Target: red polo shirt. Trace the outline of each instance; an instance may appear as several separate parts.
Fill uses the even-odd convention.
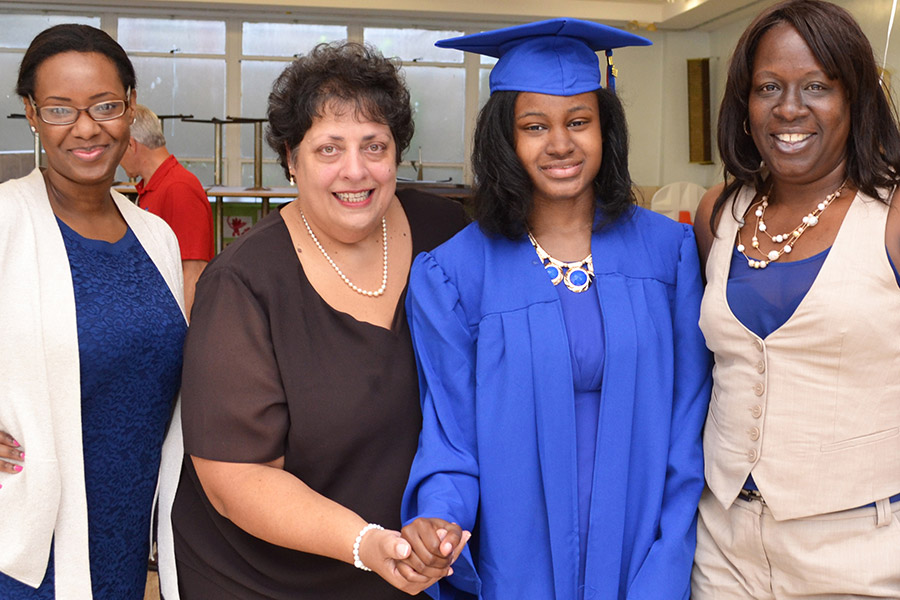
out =
[[[140,207],[159,216],[173,229],[179,242],[182,260],[211,260],[214,256],[213,223],[211,207],[208,198],[200,181],[177,161],[171,154],[155,171],[148,182],[141,181],[136,184]]]

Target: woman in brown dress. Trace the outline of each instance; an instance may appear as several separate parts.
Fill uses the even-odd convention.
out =
[[[444,242],[466,223],[459,205],[415,191],[396,191],[396,166],[414,131],[408,93],[395,64],[363,45],[344,43],[320,46],[285,69],[269,97],[267,138],[298,191],[297,199],[267,217],[209,265],[198,284],[191,328],[186,345],[183,395],[186,460],[173,514],[181,595],[183,599],[344,598],[390,599],[420,592],[449,569],[409,567],[410,546],[398,533],[401,496],[415,450],[421,422],[414,358],[403,303],[412,256]]]

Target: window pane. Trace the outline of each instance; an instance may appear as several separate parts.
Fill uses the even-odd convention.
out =
[[[460,68],[422,67],[413,67],[405,69],[414,111],[416,131],[405,157],[412,160],[419,160],[419,147],[421,147],[421,157],[424,162],[449,162],[462,163],[464,159],[463,137],[464,125],[464,70]]]
[[[258,61],[246,60],[241,63],[241,116],[247,118],[265,118],[267,113],[267,100],[275,80],[290,63],[283,61]],[[241,145],[241,154],[243,158],[252,158],[254,154],[254,126],[250,124],[240,125]],[[275,158],[275,154],[263,140],[263,158]],[[264,131],[267,124],[263,124]]]
[[[463,171],[462,167],[425,167],[423,170],[423,182],[439,182],[449,184],[459,184],[463,183]],[[416,170],[409,166],[401,166],[398,170],[398,179],[402,180],[413,181],[417,180],[417,174]]]
[[[138,79],[138,101],[160,115],[173,114],[192,114],[198,119],[225,118],[225,61],[221,59],[187,59],[144,57],[132,57]],[[202,123],[186,123],[174,119],[166,121],[167,148],[176,156],[209,157],[214,156],[214,125]],[[226,137],[231,128],[237,126],[224,126],[223,130]],[[212,185],[212,178],[200,181]]]
[[[22,99],[14,92],[19,66],[24,54],[16,53],[0,53],[0,106],[0,129],[3,133],[0,137],[0,151],[18,150],[25,151],[33,151],[34,144],[33,139],[28,123],[25,119],[6,119],[7,115],[14,114],[24,115],[24,107]]]
[[[119,18],[118,23],[118,41],[128,52],[167,52],[221,54],[225,54],[225,23],[221,21],[160,19],[129,18]]]
[[[34,37],[42,31],[54,25],[66,23],[73,23],[89,25],[100,28],[100,19],[96,17],[57,15],[36,15],[4,14],[2,17],[3,25],[0,29],[0,48],[27,48]]]
[[[215,171],[215,167],[212,160],[206,161],[192,161],[179,159],[180,163],[200,180],[205,189],[214,185]],[[223,172],[223,181],[227,181],[227,173]],[[196,126],[200,126],[200,124],[193,124]]]
[[[273,56],[288,57],[307,52],[318,43],[347,39],[347,28],[343,26],[331,26],[287,23],[250,23],[244,22],[243,27],[242,45],[244,55]]]
[[[434,46],[435,42],[442,39],[460,36],[463,32],[455,31],[442,31],[410,29],[365,28],[364,33],[365,41],[374,45],[387,57],[398,57],[405,62],[427,61],[432,62],[463,63],[463,53],[457,50],[438,48]]]
[[[263,162],[262,185],[269,188],[278,187],[288,187],[289,183],[285,176],[280,164],[277,163]],[[254,186],[254,167],[253,163],[242,163],[241,168],[241,185],[248,188]],[[291,199],[277,199],[273,198],[270,202],[285,203]]]
[[[490,97],[490,86],[489,79],[491,71],[490,69],[480,69],[479,90],[479,111],[481,110]]]

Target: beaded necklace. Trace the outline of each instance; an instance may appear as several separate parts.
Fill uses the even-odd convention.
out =
[[[344,282],[347,285],[356,292],[367,297],[379,297],[385,292],[387,284],[388,272],[388,255],[387,232],[386,219],[384,216],[381,221],[383,240],[383,274],[381,286],[378,290],[372,291],[360,288],[351,282],[347,276],[340,269],[326,251],[312,230],[302,210],[300,210],[300,216],[311,238],[324,257]]]
[[[746,247],[741,240],[741,231],[745,224],[745,218],[740,219],[736,239],[736,249],[748,260],[748,267],[758,269],[765,268],[770,263],[776,261],[785,254],[789,254],[800,237],[808,228],[816,226],[821,215],[828,206],[840,196],[846,184],[846,178],[838,188],[817,205],[816,209],[804,216],[800,225],[790,232],[773,235],[768,232],[764,217],[765,212],[773,195],[772,189],[761,197],[758,203],[752,203],[747,210],[747,214],[756,206],[754,213],[757,219],[753,235],[751,239],[751,246],[764,259],[758,260],[749,257],[746,252]],[[778,244],[786,242],[781,249],[774,249],[765,254],[759,248],[759,235],[761,231],[774,243]]]

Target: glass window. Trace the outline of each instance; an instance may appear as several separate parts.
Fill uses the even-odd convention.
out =
[[[28,123],[25,119],[6,119],[7,115],[16,114],[24,115],[24,107],[22,99],[15,92],[19,66],[24,53],[0,53],[0,106],[0,129],[3,133],[0,137],[0,151],[26,151],[33,150],[34,142]]]
[[[133,57],[132,61],[136,69],[138,81],[138,101],[160,115],[175,114],[192,114],[198,119],[225,118],[225,59],[175,59],[163,57]],[[201,123],[184,123],[174,119],[166,122],[167,147],[175,156],[210,157],[214,156],[214,125]],[[228,135],[231,126],[224,126],[224,136]],[[203,182],[211,184],[211,179]]]
[[[285,176],[281,165],[277,163],[263,162],[262,185],[265,187],[288,187],[289,183]],[[241,185],[248,188],[254,185],[254,166],[252,162],[248,163],[244,162],[241,166]],[[272,199],[271,202],[285,202],[290,200],[280,199]]]
[[[462,63],[464,54],[458,50],[438,48],[434,46],[435,42],[441,39],[460,36],[463,32],[457,31],[441,31],[417,29],[364,28],[364,40],[374,45],[387,57],[398,57],[405,62],[431,62]]]
[[[288,57],[307,52],[318,43],[347,39],[347,28],[343,26],[333,26],[287,23],[250,23],[244,22],[243,27],[242,43],[244,55],[261,56],[275,56]]]
[[[416,129],[405,159],[419,160],[419,147],[421,147],[421,157],[424,162],[441,162],[462,163],[464,158],[463,132],[464,128],[465,82],[465,70],[457,68],[429,67],[406,68],[406,77],[410,90]]]
[[[89,25],[100,28],[100,19],[96,17],[61,15],[43,15],[3,14],[3,26],[0,30],[0,48],[27,48],[34,37],[42,31],[54,25],[66,23],[73,23]]]
[[[479,90],[479,111],[484,107],[490,96],[490,84],[489,79],[491,71],[490,69],[480,69]]]
[[[164,52],[196,54],[224,54],[226,29],[224,21],[129,18],[119,18],[118,23],[118,41],[128,52]]]
[[[275,80],[289,63],[285,61],[258,61],[244,60],[241,65],[241,116],[247,118],[265,118],[267,114],[267,100]],[[241,136],[241,154],[243,158],[252,158],[254,154],[254,125],[248,123],[240,126]],[[269,159],[275,158],[275,154],[263,140],[263,157]]]
[[[423,168],[422,181],[429,182],[437,182],[451,184],[459,184],[463,183],[463,167],[426,167]],[[398,168],[398,180],[405,181],[414,181],[418,179],[418,174],[416,170],[410,166],[405,165]]]
[[[207,161],[191,160],[184,160],[179,157],[179,162],[187,169],[191,172],[200,180],[204,187],[210,187],[214,185],[215,173],[215,167],[212,160]],[[227,181],[227,173],[223,173],[223,181]],[[196,127],[203,126],[200,124],[192,124]],[[212,127],[210,124],[205,126]],[[192,125],[188,123],[183,125]]]

